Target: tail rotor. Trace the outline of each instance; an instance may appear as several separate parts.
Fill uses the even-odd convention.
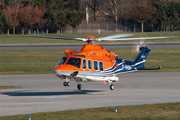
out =
[[[137,56],[141,50],[142,47],[147,46],[145,44],[145,40],[140,40],[140,42],[138,44],[137,42],[135,43],[134,44],[132,48],[132,55],[136,54]]]

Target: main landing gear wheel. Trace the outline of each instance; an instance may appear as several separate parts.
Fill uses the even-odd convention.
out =
[[[66,86],[66,82],[63,82],[63,85]]]
[[[82,85],[80,84],[77,85],[78,90],[81,90]]]
[[[64,82],[63,85],[69,87],[71,85],[70,82]]]
[[[66,85],[67,86],[69,87],[71,85],[70,82],[67,82]]]
[[[112,83],[110,86],[110,90],[114,90],[114,85]]]

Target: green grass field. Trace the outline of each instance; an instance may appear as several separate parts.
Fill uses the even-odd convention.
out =
[[[118,110],[119,111],[115,112],[115,106],[113,107],[99,108],[91,109],[73,110],[65,111],[53,112],[41,113],[37,113],[31,114],[31,120],[179,120],[180,118],[180,103],[169,103],[167,104],[162,104],[144,105],[140,105],[122,106],[118,106]],[[27,115],[8,116],[4,117],[0,117],[0,120],[27,120],[29,119],[29,115],[25,114]]]
[[[21,89],[23,87],[17,86],[0,86],[0,89]]]
[[[0,74],[51,74],[53,73],[53,69],[58,63],[61,58],[64,54],[64,50],[6,50],[4,51],[0,51],[0,65],[1,69],[0,70]],[[180,63],[178,62],[180,58],[180,48],[153,48],[149,54],[147,61],[144,65],[148,68],[155,68],[162,65],[162,69],[161,69],[157,71],[164,72],[180,72]],[[129,60],[134,60],[136,56],[131,54],[131,49],[107,49],[117,54],[119,58],[121,58]]]
[[[68,40],[52,39],[46,38],[42,38],[26,37],[14,35],[0,35],[0,44],[52,44],[69,43],[85,43],[81,41]],[[146,40],[146,42],[180,42],[180,31],[176,31],[172,32],[155,32],[133,33],[126,33],[129,34],[134,34],[136,35],[131,37],[138,37],[145,36],[149,37],[162,36],[177,36],[175,37],[166,39],[162,39]],[[102,34],[92,33],[75,33],[69,34],[71,33],[63,33],[65,34],[60,34],[58,35],[72,37],[82,38],[88,35],[92,35],[98,38],[98,37],[102,37],[110,35],[119,34],[125,34],[123,33],[100,33]],[[118,42],[134,42],[132,41],[101,41],[101,43]]]

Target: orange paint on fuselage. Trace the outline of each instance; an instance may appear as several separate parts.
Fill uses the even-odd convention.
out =
[[[109,51],[102,47],[98,45],[86,44],[88,45],[84,45],[81,50],[79,50],[72,52],[72,53],[65,56],[63,57],[68,57],[66,61],[62,64],[61,64],[54,69],[56,71],[60,71],[58,70],[62,71],[96,71],[94,67],[94,61],[97,61],[98,63],[98,67],[101,61],[101,65],[103,62],[103,68],[104,70],[109,68],[113,66],[115,62],[115,58],[118,56],[116,54],[110,51]],[[80,66],[79,68],[72,65],[67,64],[69,59],[71,58],[80,58],[81,60]],[[81,68],[83,67],[83,59],[86,60],[86,69]],[[88,60],[90,60],[92,65],[91,67],[89,66],[88,65]],[[99,68],[98,69],[99,70],[101,69]],[[90,68],[92,69],[89,69]]]

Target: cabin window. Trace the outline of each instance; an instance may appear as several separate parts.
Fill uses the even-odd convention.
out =
[[[86,69],[87,67],[86,63],[86,59],[83,59],[82,65],[82,69]]]
[[[80,58],[76,58],[73,57],[69,58],[69,59],[66,64],[69,64],[74,66],[78,68],[80,68],[81,59]]]
[[[59,61],[58,65],[64,64],[68,58],[69,57],[65,57],[61,58],[60,63]]]
[[[104,68],[103,62],[99,62],[99,68],[101,72],[102,70],[103,72]]]
[[[90,71],[92,68],[92,64],[91,60],[88,60],[88,67]]]
[[[98,70],[98,62],[96,61],[94,61],[94,70]]]

